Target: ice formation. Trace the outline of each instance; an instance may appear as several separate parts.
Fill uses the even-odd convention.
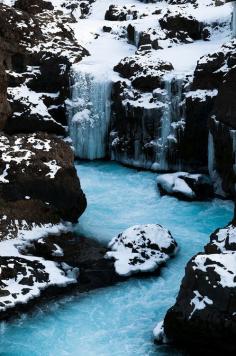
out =
[[[73,143],[75,149],[75,153],[77,157],[90,160],[102,158],[106,156],[107,139],[110,115],[110,110],[111,82],[109,78],[97,76],[95,74],[88,72],[86,66],[80,65],[74,67],[73,79],[71,100],[69,103],[69,130]]]

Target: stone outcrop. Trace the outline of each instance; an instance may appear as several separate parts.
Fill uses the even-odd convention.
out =
[[[234,187],[235,181],[234,165],[235,163],[235,139],[234,135],[235,125],[235,104],[234,95],[235,89],[234,70],[236,47],[234,40],[222,46],[220,51],[200,59],[195,70],[191,91],[188,95],[186,103],[186,129],[183,144],[183,159],[186,164],[195,161],[201,166],[206,165],[206,157],[208,157],[209,169],[210,173],[215,184],[215,190],[219,195],[228,196],[235,196],[235,191]],[[201,145],[198,144],[201,139]]]
[[[189,201],[200,200],[206,200],[214,197],[214,191],[212,183],[209,177],[205,175],[201,174],[191,174],[184,172],[178,172],[176,173],[171,173],[167,174],[159,175],[157,179],[157,186],[159,190],[161,195],[169,195],[174,196],[180,199]]]
[[[112,261],[104,258],[107,249],[94,240],[76,236],[71,233],[62,232],[58,235],[52,234],[48,228],[49,235],[39,238],[26,240],[22,239],[17,239],[19,256],[12,257],[4,256],[0,256],[0,283],[1,287],[0,294],[0,320],[7,319],[18,315],[19,312],[26,311],[35,304],[40,302],[44,302],[50,298],[73,291],[86,292],[96,288],[99,288],[111,285],[124,279],[115,273],[114,267]]]
[[[164,322],[164,328],[165,336],[169,341],[188,349],[191,352],[197,352],[210,350],[210,352],[226,352],[232,355],[235,351],[235,345],[234,341],[236,333],[235,306],[236,296],[235,272],[236,260],[236,229],[235,220],[225,228],[216,230],[211,236],[209,244],[205,246],[205,252],[198,254],[191,259],[186,266],[185,273],[175,305],[168,310]]]

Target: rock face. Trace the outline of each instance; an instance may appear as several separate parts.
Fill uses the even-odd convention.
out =
[[[187,265],[185,273],[175,305],[168,311],[164,321],[164,330],[167,338],[174,343],[185,347],[189,350],[207,350],[225,352],[232,355],[235,351],[235,345],[234,341],[236,333],[235,306],[236,298],[236,279],[235,275],[236,259],[236,231],[235,220],[230,225],[225,228],[217,230],[211,237],[210,242],[205,248],[205,253],[200,253],[191,259]]]
[[[185,172],[179,172],[177,173],[160,175],[157,179],[157,186],[160,191],[161,195],[168,195],[175,196],[180,199],[192,201],[193,200],[205,200],[208,198],[213,198],[214,194],[214,191],[212,183],[209,177],[205,175],[197,174],[189,174]]]
[[[71,63],[78,61],[87,53],[76,41],[73,35],[56,12],[47,9],[47,4],[52,4],[42,1],[36,1],[33,8],[37,9],[36,14],[25,12],[25,3],[19,0],[15,4],[16,10],[11,7],[1,5],[0,9],[1,27],[1,42],[3,58],[2,60],[4,65],[7,70],[7,76],[5,73],[5,90],[8,86],[8,95],[12,114],[1,116],[1,128],[10,133],[44,131],[61,135],[65,133],[66,120],[65,107],[65,100],[69,94],[69,71]],[[10,107],[5,102],[4,107]],[[50,27],[53,23],[54,30]],[[17,28],[14,24],[18,24]],[[47,80],[50,76],[51,80]]]
[[[109,150],[111,158],[128,165],[159,171],[178,171],[210,173],[216,194],[225,197],[233,197],[235,193],[235,179],[234,166],[235,162],[234,135],[235,124],[234,111],[234,99],[235,85],[234,74],[235,40],[230,41],[221,48],[218,52],[199,58],[192,76],[179,74],[175,67],[175,58],[163,71],[161,76],[155,73],[157,69],[153,63],[159,63],[158,53],[162,59],[161,49],[168,50],[178,44],[187,44],[197,40],[203,41],[213,39],[216,34],[229,29],[229,20],[221,19],[216,22],[212,20],[201,22],[197,13],[202,3],[196,1],[190,2],[196,4],[191,9],[188,1],[178,2],[170,1],[168,9],[158,8],[146,16],[155,16],[156,23],[151,22],[149,27],[142,26],[139,21],[130,21],[127,26],[127,40],[138,48],[135,56],[123,59],[114,69],[126,80],[120,80],[113,85],[112,98],[113,103],[112,108]],[[222,6],[224,2],[216,2],[210,6]],[[207,7],[200,12],[209,11]]]
[[[159,269],[161,265],[165,263],[168,259],[176,253],[177,249],[177,244],[168,230],[159,225],[150,224],[148,225],[136,225],[127,229],[112,240],[109,245],[110,251],[107,251],[106,258],[115,260],[114,265],[117,274],[121,276],[130,276],[131,274],[147,272],[152,272]]]
[[[69,94],[69,72],[71,64],[80,60],[88,52],[79,45],[66,23],[74,20],[75,12],[71,2],[61,7],[62,2],[58,2],[55,8],[50,1],[35,0],[31,1],[17,0],[10,6],[0,4],[0,75],[1,79],[0,96],[0,150],[1,154],[0,163],[0,262],[1,266],[0,277],[0,319],[7,317],[20,308],[24,308],[45,293],[59,292],[59,288],[77,284],[78,268],[55,262],[51,259],[46,260],[42,257],[23,254],[24,246],[40,239],[48,234],[59,235],[71,228],[71,222],[76,222],[86,207],[86,198],[81,189],[74,165],[74,155],[70,146],[62,138],[66,133],[67,120],[65,106],[65,101]]]
[[[236,46],[234,40],[222,46],[220,51],[200,59],[196,68],[192,85],[192,91],[188,94],[188,98],[186,102],[186,112],[188,113],[186,123],[186,133],[183,144],[183,157],[186,163],[193,160],[203,167],[206,163],[206,157],[208,157],[209,171],[213,181],[215,182],[215,190],[219,195],[226,196],[234,196],[235,192],[234,188],[235,180],[234,166],[235,160],[234,134],[235,128],[235,100],[233,99],[235,90],[234,71],[235,56]],[[201,144],[199,147],[199,141],[201,137]]]

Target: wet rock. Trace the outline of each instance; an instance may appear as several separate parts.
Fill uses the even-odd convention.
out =
[[[51,235],[32,242],[25,246],[22,252],[24,254],[30,254],[60,263],[65,263],[74,268],[79,268],[79,275],[77,289],[82,292],[91,290],[97,288],[108,286],[122,280],[123,279],[115,274],[114,263],[104,257],[107,251],[107,248],[95,240],[83,237],[73,235],[72,233],[69,233],[56,236]]]
[[[158,176],[157,181],[157,185],[160,192],[163,195],[167,194],[168,195],[174,196],[180,199],[185,200],[193,201],[194,200],[206,200],[210,198],[213,198],[214,194],[213,184],[208,176],[200,174],[191,174],[184,172],[165,174]]]

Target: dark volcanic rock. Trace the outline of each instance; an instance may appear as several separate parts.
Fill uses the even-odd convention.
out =
[[[190,93],[187,94],[186,105],[186,124],[181,149],[181,155],[186,167],[191,166],[194,162],[195,170],[197,165],[204,169],[208,165],[212,179],[215,184],[215,192],[223,197],[227,196],[231,197],[235,197],[235,186],[236,178],[234,170],[235,156],[235,147],[234,149],[236,123],[234,94],[236,89],[235,72],[234,67],[236,63],[236,42],[233,40],[223,46],[220,51],[203,57],[199,60],[195,71]]]
[[[186,267],[185,273],[175,305],[168,311],[164,321],[164,330],[166,335],[169,340],[191,351],[197,352],[201,350],[215,352],[227,352],[227,354],[234,354],[236,349],[234,341],[236,334],[236,320],[235,316],[236,300],[236,278],[235,274],[236,258],[236,232],[235,221],[227,227],[222,229],[218,229],[211,237],[211,241],[205,248],[205,253],[201,253],[192,258]]]
[[[33,15],[43,12],[45,10],[53,10],[54,8],[52,2],[48,1],[40,0],[17,0],[14,5],[14,7],[21,10],[29,13]]]
[[[23,254],[30,254],[60,263],[66,263],[70,266],[79,268],[79,275],[77,288],[81,292],[110,285],[122,280],[122,278],[116,275],[113,262],[104,257],[108,249],[98,242],[92,239],[76,236],[71,233],[67,233],[59,236],[49,236],[37,241],[33,241],[24,247]]]
[[[29,198],[47,202],[54,207],[62,218],[66,220],[77,221],[78,217],[82,214],[86,206],[86,202],[85,197],[81,189],[74,165],[74,156],[70,147],[62,140],[47,134],[34,134],[30,135],[6,136],[0,136],[1,150],[2,155],[0,162],[1,177],[0,188],[0,197],[5,201],[11,201],[24,200],[27,195]]]
[[[160,21],[161,28],[170,31],[171,35],[175,38],[176,34],[182,32],[187,34],[191,39],[196,40],[201,39],[201,35],[202,25],[199,21],[192,17],[184,13],[183,10],[177,10],[173,11],[169,10],[168,11]]]
[[[114,70],[118,72],[125,78],[131,79],[131,82],[134,88],[139,89],[145,91],[151,91],[161,85],[161,80],[164,74],[174,69],[171,63],[160,60],[158,60],[151,58],[151,54],[142,55],[137,54],[131,57],[127,57],[120,61],[118,65],[114,67]]]
[[[78,61],[85,55],[89,53],[76,42],[73,34],[65,25],[57,13],[48,8],[48,2],[36,0],[29,7],[28,11],[27,1],[17,1],[15,5],[23,11],[6,6],[0,5],[0,40],[1,63],[0,67],[2,80],[2,89],[0,99],[0,110],[3,114],[0,121],[0,128],[4,129],[9,133],[45,131],[63,135],[66,129],[60,124],[66,125],[64,101],[69,95],[69,72],[71,63]],[[42,108],[41,113],[34,108],[36,100]],[[7,103],[7,85],[9,88],[8,92],[10,103]],[[54,23],[54,32],[50,31],[50,25]]]
[[[171,195],[183,200],[193,201],[194,200],[206,200],[214,197],[214,193],[213,184],[208,176],[201,174],[191,174],[183,172],[179,172],[177,173],[171,173],[158,176],[157,181],[157,185],[159,190],[162,195]]]

